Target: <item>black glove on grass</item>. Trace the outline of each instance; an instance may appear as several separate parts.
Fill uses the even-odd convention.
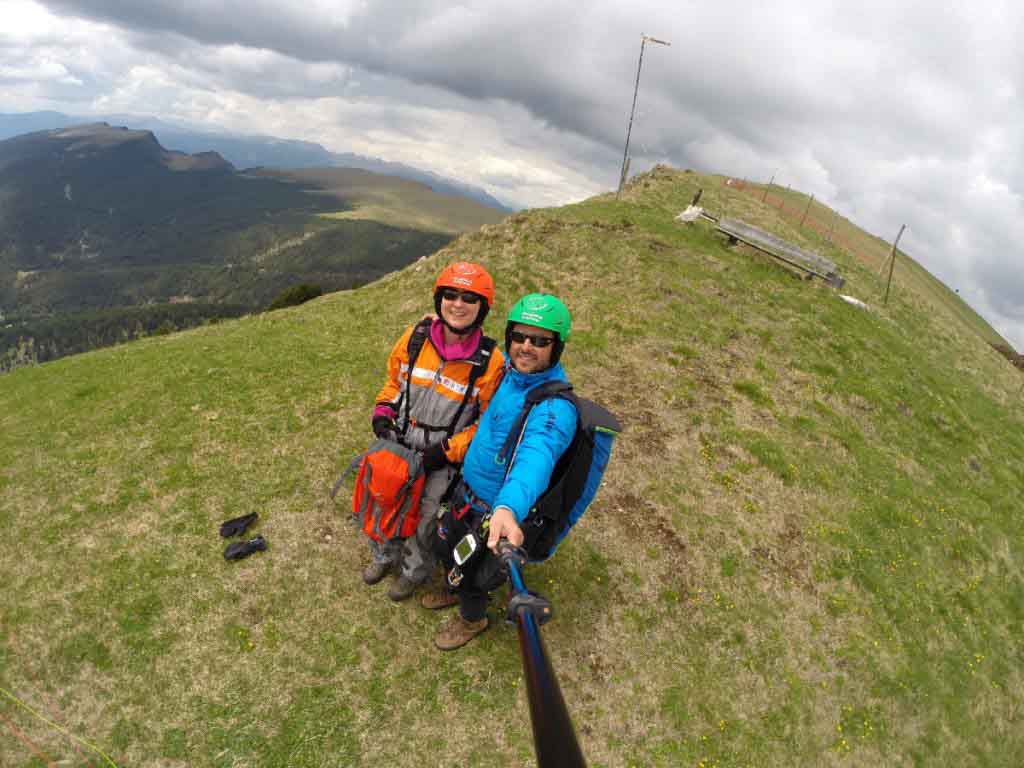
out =
[[[224,558],[227,560],[236,560],[244,558],[257,551],[263,551],[267,549],[267,543],[261,535],[258,535],[247,541],[240,541],[234,542],[228,545],[224,552]]]
[[[221,536],[227,538],[244,534],[248,528],[258,517],[258,513],[252,513],[238,517],[233,518],[221,524],[219,531]]]

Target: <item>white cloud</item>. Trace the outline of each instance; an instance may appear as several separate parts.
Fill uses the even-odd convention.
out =
[[[18,82],[20,81],[33,83],[39,81],[45,82],[50,81],[66,84],[74,84],[81,85],[83,81],[71,76],[63,64],[52,60],[45,56],[31,56],[21,63],[13,65],[0,65],[0,81]]]
[[[29,43],[50,38],[59,23],[58,19],[44,7],[36,3],[23,0],[7,0],[4,5],[4,25],[0,27],[0,46],[15,44]]]

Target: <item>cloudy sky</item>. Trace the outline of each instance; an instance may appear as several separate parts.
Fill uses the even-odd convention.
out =
[[[1024,207],[1020,198],[1024,184],[1024,4],[1011,1],[862,0],[858,2],[787,0],[756,9],[749,0],[634,0],[630,2],[369,0],[0,0],[0,113],[52,109],[73,114],[140,114],[207,128],[315,141],[329,148],[403,162],[478,185],[510,205],[535,207],[574,201],[616,186],[643,32],[673,44],[646,47],[631,148],[633,172],[658,163],[792,184],[890,241],[906,223],[901,246],[970,302],[1019,349],[1024,349]]]

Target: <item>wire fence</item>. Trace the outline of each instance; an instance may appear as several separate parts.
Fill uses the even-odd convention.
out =
[[[764,204],[777,209],[783,218],[796,222],[799,229],[809,229],[815,231],[829,242],[834,243],[869,267],[876,268],[885,261],[884,247],[874,252],[865,251],[862,243],[856,243],[840,228],[841,218],[836,212],[824,219],[820,218],[813,209],[814,199],[813,195],[796,203],[791,199],[773,193],[772,189],[775,185],[757,185],[741,179],[730,178],[724,182],[729,187],[749,194],[757,198]]]
[[[785,188],[786,192],[773,181],[765,185],[738,178],[727,178],[724,182],[726,186],[753,196],[764,204],[776,209],[784,219],[795,222],[799,230],[812,230],[839,247],[876,273],[880,279],[892,255],[893,244],[862,231],[835,212],[821,204],[814,209],[814,195],[808,196]],[[984,331],[978,331],[992,347],[1002,354],[1024,374],[1024,355],[1019,354],[1005,343],[994,342]],[[945,306],[949,298],[934,294],[926,283],[918,289],[932,294],[932,298]],[[897,237],[895,253],[905,255],[898,247],[899,237]],[[977,329],[970,320],[965,320],[970,327]],[[925,270],[933,282],[938,281]]]

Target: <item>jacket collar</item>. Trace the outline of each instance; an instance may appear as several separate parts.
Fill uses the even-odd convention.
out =
[[[518,371],[512,365],[510,360],[505,363],[507,367],[506,376],[518,387],[524,389],[531,389],[536,386],[552,380],[566,380],[566,376],[560,362],[540,372],[526,374]]]
[[[475,363],[479,362],[475,357],[480,347],[482,332],[479,327],[475,328],[457,343],[450,345],[445,344],[444,335],[444,324],[440,319],[436,319],[431,323],[430,334],[431,342],[442,359],[447,361],[452,360],[471,360]]]

